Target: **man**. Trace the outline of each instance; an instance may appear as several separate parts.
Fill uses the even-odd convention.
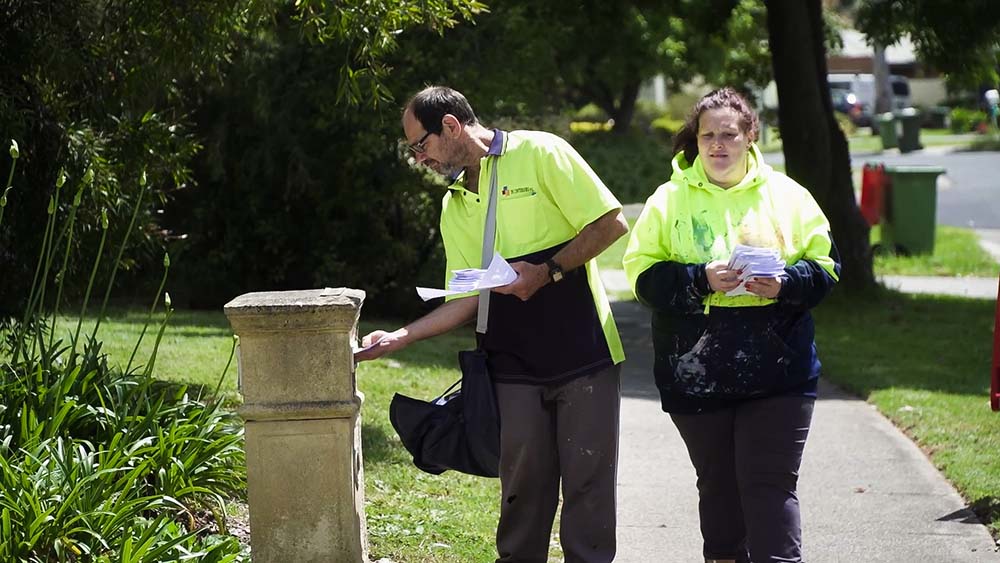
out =
[[[608,563],[615,555],[615,492],[619,407],[619,364],[625,356],[593,258],[629,230],[618,201],[574,149],[562,139],[544,132],[489,129],[480,124],[463,94],[446,87],[429,87],[416,94],[406,105],[402,120],[405,136],[416,161],[454,180],[443,199],[440,225],[449,270],[480,267],[492,167],[497,166],[496,252],[508,260],[518,276],[514,283],[494,289],[490,297],[488,330],[481,341],[495,385],[501,420],[501,511],[497,534],[498,563],[545,563],[562,480],[563,499],[560,539],[567,563]],[[465,324],[477,316],[478,296],[456,295],[425,316],[393,332],[375,331],[363,338],[362,345],[372,347],[355,355],[358,361],[373,359]]]

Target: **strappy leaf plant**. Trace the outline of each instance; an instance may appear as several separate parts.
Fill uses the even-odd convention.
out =
[[[192,397],[185,387],[165,384],[151,378],[157,345],[149,358],[132,357],[125,368],[112,367],[103,353],[97,326],[81,338],[79,325],[60,328],[57,322],[75,225],[75,212],[94,177],[89,173],[76,182],[61,174],[53,189],[33,286],[23,316],[0,321],[0,561],[35,563],[65,562],[146,563],[182,560],[221,563],[250,560],[239,540],[226,534],[226,503],[245,494],[245,478],[242,427],[235,415],[210,398]],[[170,260],[165,257],[163,278],[141,334],[152,328],[158,345],[172,311],[168,295],[160,304]],[[100,308],[103,316],[117,266],[133,229],[137,210],[133,208],[127,233],[119,246]],[[0,200],[0,222],[8,202],[17,196],[9,180]],[[98,268],[95,262],[79,317],[84,316]],[[12,141],[10,152],[12,170],[20,151]],[[67,205],[60,196],[65,189],[75,194]]]

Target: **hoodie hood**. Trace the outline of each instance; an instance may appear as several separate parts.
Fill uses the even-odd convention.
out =
[[[693,163],[688,163],[682,151],[677,153],[672,160],[672,171],[671,181],[679,185],[687,184],[693,187],[712,191],[735,192],[753,188],[767,181],[773,169],[763,161],[763,157],[756,143],[751,143],[748,153],[748,172],[739,183],[727,189],[716,185],[709,180],[700,156],[696,157]]]

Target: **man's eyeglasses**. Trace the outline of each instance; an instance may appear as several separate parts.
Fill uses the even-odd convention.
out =
[[[410,151],[415,154],[421,154],[425,152],[427,148],[424,146],[425,140],[432,134],[428,131],[416,142],[407,146]]]

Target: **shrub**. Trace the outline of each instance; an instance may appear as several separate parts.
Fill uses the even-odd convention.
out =
[[[234,47],[233,39],[262,23],[269,8],[260,2],[195,2],[178,11],[173,0],[152,0],[128,6],[105,2],[4,2],[3,48],[0,58],[0,131],[23,140],[24,155],[13,179],[19,213],[9,215],[0,229],[0,315],[20,311],[25,304],[17,300],[28,295],[42,238],[36,235],[38,220],[49,206],[49,187],[64,173],[73,188],[89,175],[88,197],[76,209],[77,231],[64,285],[66,293],[77,298],[85,291],[74,282],[85,281],[100,236],[103,212],[112,218],[112,238],[119,238],[129,219],[115,218],[119,210],[131,210],[138,200],[138,172],[147,173],[150,186],[137,225],[149,225],[155,217],[153,201],[190,181],[189,161],[199,144],[191,134],[187,118],[197,85],[219,79]],[[156,253],[155,229],[135,229],[149,239],[149,245],[134,244],[123,258],[128,269]],[[55,209],[65,222],[71,207],[64,197]],[[109,275],[111,266],[107,260],[101,264],[102,275]]]
[[[244,292],[347,286],[366,290],[366,311],[404,317],[425,306],[414,293],[413,285],[440,286],[445,264],[437,229],[443,186],[431,183],[407,165],[396,141],[400,135],[397,108],[361,112],[336,104],[327,72],[333,61],[344,59],[337,44],[312,45],[300,43],[294,22],[285,22],[281,37],[250,42],[235,63],[228,82],[210,88],[195,119],[206,149],[193,161],[198,186],[178,192],[167,207],[162,223],[177,238],[169,250],[178,258],[173,294],[185,306],[214,309]]]
[[[649,124],[652,131],[665,141],[671,140],[676,133],[683,127],[684,121],[679,119],[675,119],[665,115],[655,119]]]
[[[602,131],[611,131],[613,125],[609,122],[600,123],[596,122],[580,121],[575,121],[570,124],[570,129],[571,133],[590,133]]]
[[[609,117],[604,110],[595,104],[591,103],[584,106],[575,112],[573,116],[575,121],[586,122],[605,122]]]
[[[622,135],[603,131],[571,135],[570,141],[619,199],[623,203],[642,203],[661,184],[667,181],[672,173],[670,149],[669,145],[653,136],[637,132]]]
[[[151,375],[160,338],[172,311],[168,296],[150,359],[142,366],[133,367],[134,355],[125,368],[110,368],[96,336],[117,268],[113,268],[95,328],[81,337],[79,324],[69,327],[65,339],[56,338],[58,313],[75,224],[76,209],[83,199],[81,189],[71,201],[68,221],[61,225],[52,203],[44,231],[34,282],[30,287],[26,308],[19,319],[0,319],[0,503],[0,561],[39,563],[54,561],[126,561],[150,563],[191,558],[217,563],[249,560],[236,539],[225,534],[225,499],[244,494],[245,485],[242,425],[233,413],[223,410],[219,404],[193,398],[184,387],[168,386],[154,381]],[[81,321],[88,303],[94,275],[87,282]],[[0,198],[0,225],[6,206],[6,198]],[[128,241],[126,237],[117,253],[117,265]],[[149,319],[161,299],[158,290]],[[134,225],[138,202],[130,218]],[[59,199],[57,187],[51,201]]]
[[[653,121],[664,116],[664,109],[653,101],[640,99],[636,101],[633,119],[633,127],[646,132],[650,131]]]
[[[986,113],[980,110],[976,110],[959,107],[951,109],[950,115],[951,131],[958,133],[965,133],[975,131],[979,124],[987,122],[987,117]]]
[[[857,128],[856,126],[847,115],[840,112],[834,112],[835,119],[844,135],[849,137],[855,134]]]

